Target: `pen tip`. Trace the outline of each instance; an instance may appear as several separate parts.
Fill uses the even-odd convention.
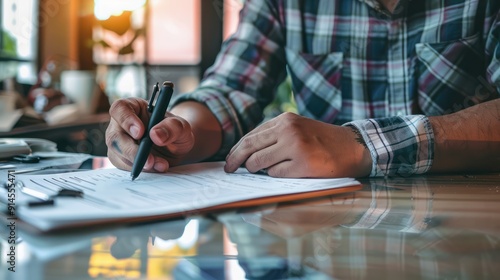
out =
[[[131,175],[131,180],[134,181],[137,177],[138,176]]]

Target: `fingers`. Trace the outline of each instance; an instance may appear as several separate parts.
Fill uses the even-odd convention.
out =
[[[250,172],[255,172],[261,169],[266,168],[284,159],[275,153],[279,150],[278,146],[272,147],[273,145],[277,144],[278,139],[272,128],[268,128],[256,133],[251,133],[242,138],[229,154],[226,158],[226,164],[224,168],[225,171],[230,173],[236,171],[242,164],[246,162],[245,166],[249,169]]]
[[[123,169],[130,170],[134,161],[138,149],[138,145],[136,143],[132,138],[122,131],[116,130],[109,132],[109,137],[106,138],[108,149],[108,156],[114,165],[119,168]],[[144,167],[147,170],[152,168],[154,161],[153,157],[154,156],[150,155]]]
[[[162,173],[168,170],[170,164],[166,160],[161,157],[150,154],[144,167],[143,166],[143,170],[149,172],[158,172]],[[129,157],[127,157],[113,149],[108,149],[108,156],[113,165],[117,168],[130,171],[132,169],[133,161],[130,161]]]
[[[146,123],[148,119],[147,109],[147,103],[145,100],[133,98],[126,99],[121,99],[114,102],[109,110],[111,118],[116,122],[116,124],[133,138],[139,140],[143,135],[145,130],[144,123]]]
[[[265,170],[267,174],[272,177],[283,178],[302,178],[310,175],[305,163],[296,159],[292,159],[287,151],[289,149],[282,149],[277,143],[254,153],[248,157],[244,164],[247,170],[252,173],[257,173],[262,170]]]
[[[267,174],[272,177],[283,178],[301,178],[307,176],[300,171],[302,170],[297,161],[291,160],[286,160],[279,163],[268,168],[267,169]]]
[[[106,133],[106,143],[108,147],[108,156],[111,162],[118,168],[126,170],[131,170],[138,148],[138,144],[127,134],[124,131],[114,128],[119,125],[112,119],[111,122]],[[168,169],[169,165],[167,161],[159,156],[150,153],[143,170],[150,171],[164,172]]]
[[[265,170],[267,174],[272,177],[285,178],[301,178],[307,176],[307,171],[304,167],[304,163],[300,164],[298,160],[292,159],[287,151],[289,149],[283,149],[278,146],[280,145],[275,144],[254,153],[248,157],[244,164],[247,170],[252,173],[257,173],[262,170]]]
[[[142,137],[145,131],[145,124],[149,119],[149,115],[147,111],[147,101],[140,99],[130,98],[119,100],[113,103],[110,109],[111,120],[106,133],[106,143],[108,147],[108,156],[113,164],[118,168],[127,170],[131,170],[134,161],[138,150],[138,142]],[[155,151],[152,151],[144,167],[144,171],[150,171],[165,172],[169,167],[169,162]]]
[[[316,176],[321,177],[332,168],[324,164],[330,160],[327,150],[319,139],[323,138],[319,136],[331,137],[331,131],[326,132],[324,128],[316,129],[317,122],[310,119],[298,116],[292,113],[285,113],[257,128],[245,136],[235,145],[226,158],[225,172],[235,172],[243,163],[249,172],[255,173],[260,170],[265,169],[268,175],[276,177],[292,177],[294,178]]]
[[[116,101],[112,106],[110,110],[111,118],[110,124],[106,132],[106,143],[108,147],[108,155],[112,163],[119,168],[130,170],[133,164],[138,148],[138,144],[146,130],[145,124],[149,122],[149,114],[147,111],[147,103],[145,100],[130,98]],[[144,168],[145,170],[163,172],[167,170],[171,164],[176,164],[194,147],[194,135],[190,125],[185,119],[166,112],[166,117],[149,131],[149,135],[154,145],[152,152]]]
[[[154,143],[159,146],[163,146],[167,145],[171,143],[180,142],[186,137],[186,132],[191,130],[189,123],[180,117],[176,117],[172,116],[164,119],[159,123],[151,129],[150,136]]]
[[[159,146],[166,147],[169,152],[175,155],[176,154],[183,153],[189,151],[193,147],[194,143],[194,136],[190,125],[184,118],[178,117],[172,115],[162,121],[151,129],[150,134],[151,139],[155,145]]]
[[[245,137],[242,138],[234,145],[228,154],[229,155],[231,155],[235,149],[236,150],[239,147],[244,139],[246,137],[248,137],[259,133],[262,131],[270,129],[276,126],[275,121],[274,119],[273,119],[262,124],[251,131],[245,135]]]
[[[289,160],[286,154],[280,154],[280,151],[278,145],[272,145],[267,147],[252,154],[248,157],[244,163],[245,168],[252,173],[256,173],[262,170],[266,169],[279,163],[283,161]]]

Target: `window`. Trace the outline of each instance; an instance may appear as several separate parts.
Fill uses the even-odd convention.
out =
[[[2,70],[1,73],[3,79],[16,76],[19,82],[28,84],[36,82],[37,72],[36,66],[37,54],[38,26],[38,20],[32,20],[38,18],[38,0],[25,0],[21,1],[11,0],[1,0],[0,12],[2,32],[0,39],[0,60],[3,62],[1,66]],[[13,64],[9,62],[17,61]],[[14,67],[9,67],[9,65],[14,65]]]
[[[199,84],[199,76],[198,65],[201,59],[200,33],[201,17],[201,0],[185,0],[181,1],[173,0],[94,0],[97,23],[94,29],[94,60],[98,66],[98,70],[106,76],[105,81],[106,91],[111,100],[118,98],[133,96],[147,98],[153,83],[169,80],[176,84],[176,92],[185,92],[193,89]]]
[[[149,3],[149,14],[147,39],[148,51],[148,63],[156,65],[195,65],[199,63],[201,58],[200,45],[200,21],[201,17],[200,4],[200,0],[185,0],[181,1],[175,0],[151,0]]]

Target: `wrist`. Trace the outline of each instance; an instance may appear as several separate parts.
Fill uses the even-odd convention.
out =
[[[354,156],[357,167],[358,172],[355,173],[359,174],[355,177],[366,177],[370,175],[373,163],[372,164],[372,159],[371,154],[361,134],[357,128],[353,126],[347,126],[350,132],[352,140],[356,142],[354,146]]]
[[[361,134],[367,146],[371,156],[372,162],[372,167],[370,176],[374,177],[383,176],[409,176],[415,174],[421,174],[427,172],[432,164],[434,151],[433,149],[434,135],[430,124],[427,117],[423,115],[410,115],[406,116],[396,116],[376,119],[358,120],[344,124],[344,126],[354,126]]]

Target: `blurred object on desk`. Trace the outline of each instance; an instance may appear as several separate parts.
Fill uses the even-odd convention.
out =
[[[102,89],[100,85],[96,84],[94,79],[92,83],[93,83],[91,91],[86,94],[81,89],[70,90],[72,89],[64,90],[65,93],[73,92],[70,94],[65,94],[76,103],[64,104],[56,106],[43,114],[45,121],[50,125],[68,124],[79,121],[80,119],[94,115],[108,112],[110,105],[108,98]]]
[[[105,131],[109,123],[110,117],[108,113],[101,113],[81,117],[73,122],[50,125],[46,123],[21,127],[17,127],[10,131],[6,132],[0,132],[0,137],[5,138],[43,138],[57,143],[58,150],[66,152],[88,153],[89,154],[103,156],[107,154],[107,147],[105,143]]]
[[[11,130],[15,127],[23,126],[26,125],[44,123],[43,119],[35,112],[28,105],[25,99],[18,92],[12,91],[2,91],[0,94],[0,118],[3,122],[0,122],[0,132],[6,132]]]
[[[51,141],[43,139],[35,138],[0,138],[0,159],[7,158],[17,155],[25,155],[37,152],[57,152],[57,144]]]
[[[48,125],[55,125],[71,123],[76,121],[80,118],[82,114],[80,108],[75,104],[66,104],[60,105],[55,107],[49,111],[44,114],[44,118]]]
[[[24,140],[20,139],[16,139],[0,138],[0,159],[9,158],[13,156],[23,154],[27,154],[31,153],[31,150],[29,146]]]
[[[107,112],[110,106],[109,101],[101,86],[96,83],[96,76],[94,71],[89,71],[77,70],[77,63],[66,57],[58,55],[53,55],[47,58],[38,75],[37,82],[31,89],[28,95],[28,103],[33,106],[34,111],[49,125],[69,124],[87,116],[103,112]]]
[[[61,90],[73,103],[77,105],[79,111],[83,114],[87,114],[92,113],[91,102],[96,87],[97,87],[95,75],[95,71],[72,70],[68,70],[61,73]]]
[[[109,108],[109,102],[100,85],[96,84],[96,75],[94,71],[90,71],[78,70],[77,62],[60,55],[53,55],[47,58],[38,75],[37,82],[31,89],[28,95],[28,100],[36,112],[42,115],[49,124],[68,123],[74,121],[83,116],[107,111]]]
[[[0,95],[0,118],[2,121],[0,124],[0,132],[5,132],[10,131],[21,117],[22,115],[22,110],[11,109],[9,105],[9,103],[4,96]]]
[[[45,139],[37,138],[22,138],[21,140],[25,142],[29,147],[30,148],[32,153],[57,152],[57,144],[51,141]],[[3,138],[9,140],[14,140],[14,138]]]
[[[66,57],[58,55],[52,55],[46,59],[38,74],[37,81],[35,85],[31,89],[28,95],[28,100],[38,113],[42,113],[48,111],[56,106],[69,103],[69,101],[61,91],[61,74],[63,71],[75,69],[77,66],[75,62]]]
[[[61,90],[73,103],[77,105],[82,114],[86,115],[99,113],[108,111],[110,107],[110,103],[108,98],[103,89],[103,86],[97,82],[96,71],[72,70],[62,72],[61,77]]]
[[[35,111],[41,113],[49,111],[55,107],[60,105],[69,103],[69,101],[64,94],[60,91],[56,89],[48,88],[37,88],[32,90],[31,94],[34,99],[33,106]]]

